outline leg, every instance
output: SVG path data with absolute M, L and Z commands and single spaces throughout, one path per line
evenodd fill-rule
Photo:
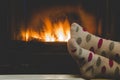
M 79 46 L 81 46 L 81 47 L 96 53 L 100 55 L 104 56 L 108 58 L 115 59 L 115 61 L 120 62 L 120 43 L 118 42 L 116 42 L 111 40 L 107 40 L 94 35 L 84 30 L 79 24 L 73 23 L 71 26 L 71 38 L 74 38 Z
M 80 69 L 81 75 L 83 78 L 89 78 L 87 79 L 99 77 L 101 78 L 102 77 L 106 77 L 111 78 L 109 77 L 116 78 L 120 76 L 120 65 L 114 61 L 111 60 L 107 58 L 94 53 L 94 52 L 81 48 L 78 44 L 75 39 L 70 39 L 68 42 L 68 50 L 71 55 L 76 61 L 78 64 Z

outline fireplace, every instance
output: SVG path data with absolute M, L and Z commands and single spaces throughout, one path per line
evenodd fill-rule
M 30 0 L 3 0 L 1 3 L 1 21 L 2 23 L 0 27 L 0 74 L 12 74 L 21 73 L 23 74 L 28 73 L 26 74 L 33 73 L 40 73 L 44 74 L 49 73 L 62 74 L 60 73 L 69 74 L 79 74 L 79 68 L 78 68 L 76 63 L 75 62 L 68 53 L 66 43 L 70 37 L 70 27 L 71 23 L 76 22 L 78 23 L 91 33 L 102 37 L 111 39 L 116 40 L 120 40 L 119 33 L 119 10 L 115 9 L 119 7 L 119 5 L 116 0 L 116 2 L 109 0 L 97 0 L 99 1 L 93 0 L 90 1 L 80 0 Z

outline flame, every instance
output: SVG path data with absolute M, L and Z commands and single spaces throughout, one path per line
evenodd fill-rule
M 70 25 L 68 19 L 66 19 L 63 21 L 59 21 L 55 23 L 53 23 L 49 20 L 51 19 L 46 18 L 45 20 L 44 18 L 44 23 L 46 24 L 37 30 L 33 29 L 35 28 L 29 28 L 29 26 L 26 30 L 22 29 L 20 33 L 21 36 L 23 41 L 30 41 L 34 39 L 41 41 L 48 42 L 64 42 L 68 41 L 68 40 L 70 37 Z

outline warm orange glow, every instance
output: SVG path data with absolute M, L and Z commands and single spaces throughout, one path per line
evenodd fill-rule
M 63 20 L 65 21 L 59 21 L 55 23 L 53 23 L 50 21 L 51 20 L 47 18 L 45 19 L 44 20 L 45 25 L 40 28 L 37 30 L 36 30 L 33 28 L 28 27 L 26 30 L 22 29 L 20 34 L 23 41 L 30 41 L 34 39 L 35 39 L 39 41 L 50 42 L 64 42 L 68 41 L 68 40 L 70 37 L 70 24 L 68 20 L 68 19 Z

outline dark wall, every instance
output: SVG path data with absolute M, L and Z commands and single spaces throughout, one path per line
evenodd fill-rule
M 1 0 L 0 3 L 0 41 L 1 43 L 5 43 L 9 41 L 11 39 L 11 35 L 12 29 L 11 31 L 12 27 L 13 19 L 15 20 L 14 23 L 15 24 L 19 23 L 19 21 L 24 17 L 23 14 L 24 14 L 23 11 L 24 13 L 23 9 L 24 11 L 23 4 L 23 0 Z
M 120 6 L 118 1 L 120 0 L 112 1 L 114 0 L 106 0 L 105 4 L 106 6 L 104 10 L 104 12 L 102 18 L 102 29 L 103 33 L 102 31 L 102 36 L 106 38 L 118 41 L 120 41 L 120 36 L 119 38 L 120 33 L 119 29 L 120 25 L 120 21 L 119 23 L 120 19 L 120 9 L 119 8 Z

